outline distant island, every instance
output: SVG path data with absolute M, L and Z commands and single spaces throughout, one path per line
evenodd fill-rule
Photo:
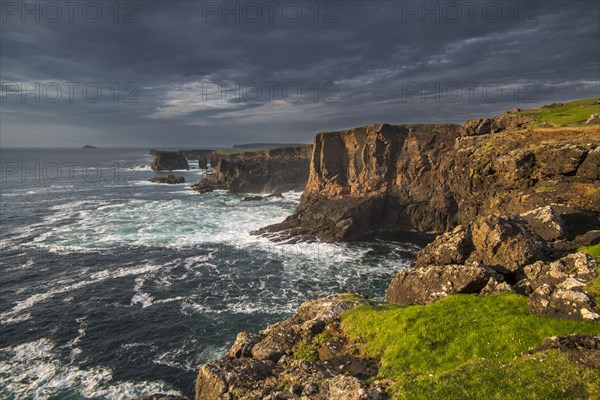
M 97 149 L 97 147 L 90 145 L 85 145 L 81 148 L 84 149 Z

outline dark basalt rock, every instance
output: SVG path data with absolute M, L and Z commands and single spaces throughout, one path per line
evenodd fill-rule
M 263 197 L 261 196 L 247 196 L 243 198 L 242 201 L 262 201 L 263 199 Z
M 153 151 L 154 159 L 151 165 L 151 169 L 155 171 L 162 171 L 185 170 L 189 170 L 189 165 L 185 157 L 181 151 Z
M 164 176 L 154 177 L 148 180 L 150 182 L 156 183 L 171 184 L 178 184 L 185 183 L 185 178 L 181 176 L 167 175 L 168 176 Z

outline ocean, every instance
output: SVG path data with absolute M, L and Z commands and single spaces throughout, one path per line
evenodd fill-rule
M 239 331 L 255 332 L 290 316 L 301 302 L 337 292 L 352 291 L 381 300 L 393 273 L 409 265 L 419 247 L 415 244 L 384 240 L 349 244 L 304 243 L 279 245 L 249 234 L 256 229 L 285 219 L 299 203 L 301 193 L 284 193 L 284 198 L 271 198 L 261 201 L 243 201 L 245 194 L 228 194 L 222 190 L 199 195 L 189 187 L 203 177 L 203 169 L 174 172 L 185 177 L 186 184 L 164 185 L 146 182 L 149 178 L 160 174 L 149 170 L 151 159 L 147 149 L 1 149 L 0 154 L 0 399 L 130 399 L 159 392 L 193 396 L 194 379 L 201 364 L 223 356 Z

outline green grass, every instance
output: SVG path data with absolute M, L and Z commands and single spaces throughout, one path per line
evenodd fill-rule
M 600 263 L 600 244 L 594 244 L 596 245 L 584 246 L 581 247 L 576 251 L 581 252 L 585 252 L 592 256 L 593 257 Z
M 554 190 L 554 186 L 548 185 L 541 185 L 536 188 L 535 187 L 535 192 L 538 193 L 545 193 Z
M 514 294 L 500 294 L 483 297 L 464 295 L 450 296 L 431 305 L 421 306 L 398 306 L 392 305 L 360 306 L 343 314 L 342 328 L 352 341 L 358 343 L 358 350 L 362 355 L 382 359 L 378 377 L 392 379 L 398 382 L 393 389 L 396 398 L 418 399 L 445 398 L 465 398 L 463 391 L 470 387 L 471 398 L 494 398 L 513 399 L 530 398 L 530 388 L 539 388 L 540 393 L 550 392 L 558 395 L 562 389 L 586 391 L 580 378 L 567 379 L 562 375 L 575 373 L 580 366 L 561 359 L 561 364 L 546 363 L 541 367 L 530 357 L 522 357 L 522 353 L 536 346 L 547 336 L 575 333 L 600 333 L 600 324 L 567 320 L 561 320 L 532 315 L 528 310 L 526 297 Z M 503 395 L 497 397 L 485 395 L 497 391 Z M 593 382 L 600 382 L 600 375 L 594 375 Z M 519 381 L 511 380 L 510 376 L 519 376 Z M 440 396 L 447 391 L 451 396 Z M 553 394 L 546 398 L 557 398 Z
M 318 352 L 317 354 L 318 349 L 316 344 L 310 343 L 304 341 L 299 343 L 295 352 L 294 353 L 294 359 L 303 359 L 307 361 L 311 361 L 313 362 L 318 360 Z
M 600 113 L 600 104 L 597 104 L 597 98 L 592 98 L 565 103 L 558 107 L 554 108 L 536 108 L 534 109 L 521 111 L 520 113 L 526 115 L 531 115 L 538 124 L 544 122 L 556 125 L 562 125 L 575 124 L 584 122 L 589 118 L 591 114 Z

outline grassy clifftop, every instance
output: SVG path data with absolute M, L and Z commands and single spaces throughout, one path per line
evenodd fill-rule
M 434 398 L 457 399 L 521 399 L 598 398 L 600 394 L 600 372 L 572 360 L 555 349 L 528 355 L 524 353 L 540 344 L 544 338 L 555 335 L 600 333 L 600 324 L 556 319 L 532 315 L 528 310 L 526 297 L 514 294 L 502 294 L 486 297 L 463 295 L 450 296 L 431 305 L 419 306 L 361 306 L 344 313 L 341 327 L 357 346 L 361 356 L 382 359 L 378 379 L 392 379 L 396 383 L 391 387 L 395 399 L 429 399 Z
M 529 110 L 520 111 L 520 114 L 532 116 L 537 124 L 545 123 L 560 126 L 584 123 L 593 113 L 600 113 L 600 105 L 597 98 L 580 100 L 559 104 L 552 104 Z

